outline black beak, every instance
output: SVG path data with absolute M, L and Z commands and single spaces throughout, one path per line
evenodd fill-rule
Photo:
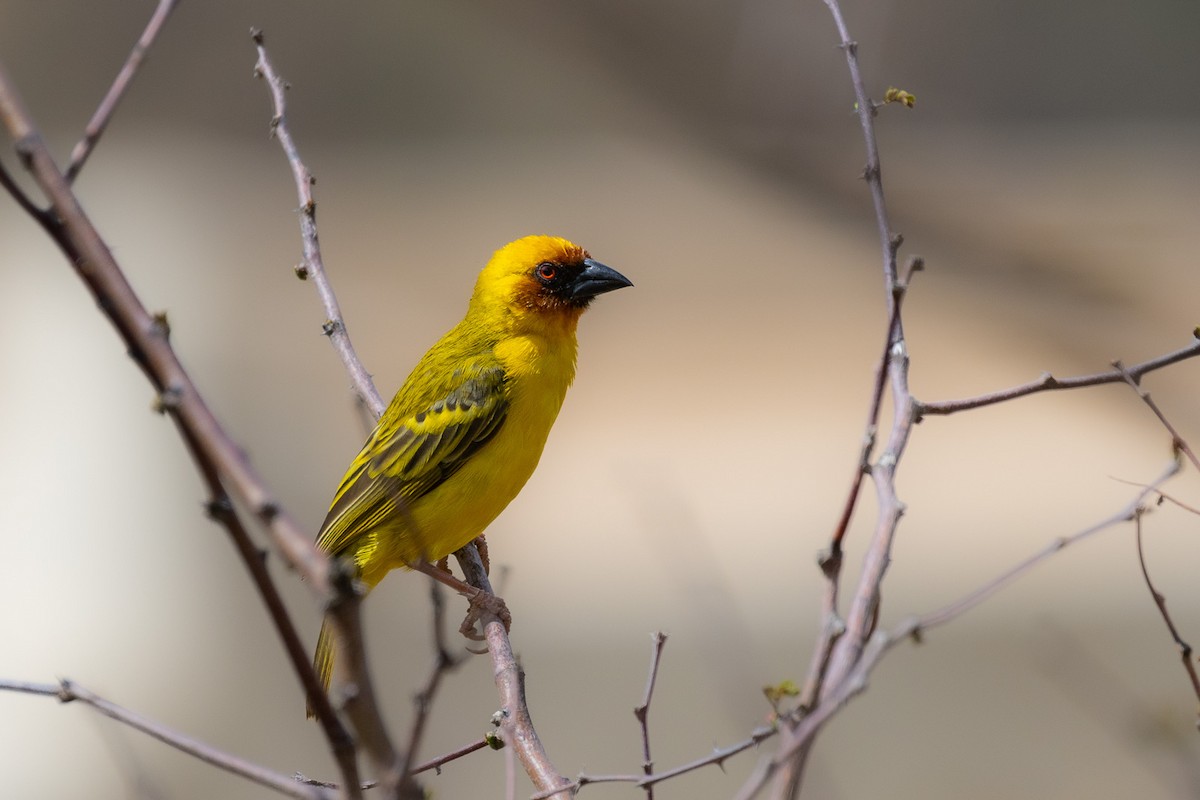
M 595 260 L 588 258 L 583 261 L 584 268 L 575 279 L 568 288 L 569 296 L 572 301 L 585 303 L 600 294 L 626 287 L 633 286 L 632 282 L 615 270 Z

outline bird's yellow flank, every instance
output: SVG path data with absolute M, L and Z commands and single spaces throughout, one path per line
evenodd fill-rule
M 342 480 L 317 539 L 319 549 L 352 560 L 368 590 L 391 570 L 422 560 L 435 561 L 465 546 L 480 534 L 514 498 L 532 474 L 575 373 L 577 347 L 576 328 L 579 317 L 596 295 L 632 285 L 622 274 L 594 260 L 581 247 L 556 236 L 528 236 L 498 249 L 479 275 L 464 318 L 425 354 L 396 394 Z M 327 621 L 322 627 L 313 664 L 327 689 L 333 666 L 332 630 Z

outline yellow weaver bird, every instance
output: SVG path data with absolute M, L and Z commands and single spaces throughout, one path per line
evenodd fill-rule
M 534 470 L 575 373 L 577 349 L 576 328 L 579 317 L 597 295 L 632 285 L 622 274 L 594 260 L 581 247 L 556 236 L 528 236 L 498 249 L 479 275 L 465 317 L 423 356 L 389 405 L 342 480 L 317 538 L 317 547 L 335 557 L 351 560 L 368 592 L 391 570 L 445 557 L 476 539 L 520 491 Z M 321 627 L 313 665 L 327 691 L 333 667 L 333 630 L 327 618 Z

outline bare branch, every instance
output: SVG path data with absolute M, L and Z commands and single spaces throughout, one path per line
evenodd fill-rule
M 1200 680 L 1192 656 L 1193 650 L 1190 644 L 1181 637 L 1167 608 L 1165 595 L 1158 591 L 1151 579 L 1144 555 L 1142 531 L 1142 519 L 1143 515 L 1139 513 L 1135 518 L 1136 545 L 1139 564 L 1146 585 L 1172 638 L 1179 650 L 1182 663 L 1189 678 L 1196 697 L 1200 701 Z M 1197 726 L 1200 727 L 1200 711 L 1197 711 Z
M 254 545 L 228 497 L 212 464 L 199 456 L 199 445 L 186 429 L 181 432 L 211 495 L 207 507 L 210 517 L 226 528 L 243 562 L 247 568 L 281 640 L 282 645 L 317 717 L 341 772 L 343 784 L 349 787 L 358 787 L 360 782 L 355 742 L 334 711 L 290 616 L 266 565 L 266 554 Z M 351 799 L 362 796 L 356 788 L 347 793 Z
M 757 746 L 778 733 L 778 729 L 772 726 L 764 726 L 754 730 L 748 738 L 736 744 L 721 748 L 717 748 L 710 754 L 665 771 L 648 775 L 628 774 L 592 775 L 582 774 L 566 788 L 576 792 L 581 788 L 589 784 L 606 783 L 629 783 L 641 788 L 647 788 L 710 765 L 722 766 L 728 759 Z M 530 800 L 545 800 L 562 790 L 553 789 L 532 795 Z
M 542 797 L 569 798 L 573 796 L 572 783 L 555 768 L 545 750 L 532 723 L 525 696 L 524 673 L 513 652 L 505 625 L 493 611 L 483 608 L 479 620 L 483 628 L 494 669 L 494 679 L 502 703 L 498 713 L 499 727 L 507 745 L 514 749 L 526 773 Z M 470 544 L 454 553 L 467 582 L 483 591 L 491 593 L 491 586 L 475 546 Z
M 412 774 L 418 774 L 431 770 L 435 770 L 440 774 L 442 766 L 484 748 L 491 746 L 489 740 L 485 737 L 445 754 L 418 764 L 412 768 Z
M 289 796 L 306 800 L 332 800 L 335 796 L 324 787 L 299 782 L 292 777 L 278 773 L 219 750 L 199 740 L 192 738 L 103 698 L 71 681 L 64 679 L 58 684 L 40 684 L 0 680 L 0 690 L 12 691 L 56 697 L 63 703 L 79 701 L 107 716 L 181 751 L 219 768 Z
M 642 703 L 634 709 L 634 714 L 640 725 L 642 737 L 643 757 L 643 770 L 646 776 L 651 776 L 653 772 L 653 765 L 648 724 L 648 713 L 656 682 L 661 656 L 668 636 L 660 631 L 654 634 L 652 656 L 646 687 Z M 653 800 L 653 785 L 646 785 L 645 789 L 647 800 Z
M 361 604 L 363 597 L 357 585 L 354 566 L 338 559 L 334 581 L 337 598 L 327 606 L 327 613 L 337 626 L 338 661 L 344 674 L 342 707 L 358 735 L 358 745 L 366 753 L 378 775 L 378 782 L 386 797 L 422 798 L 424 794 L 402 767 L 404 761 L 398 754 L 392 742 L 378 705 L 369 668 L 361 619 Z
M 837 29 L 849 71 L 868 161 L 863 174 L 870 191 L 881 252 L 887 302 L 888 321 L 884 352 L 877 369 L 860 464 L 827 556 L 820 563 L 828 582 L 823 603 L 824 619 L 804 687 L 808 701 L 817 700 L 801 723 L 784 731 L 785 743 L 807 726 L 815 733 L 821 722 L 849 699 L 847 684 L 862 668 L 863 655 L 877 618 L 881 583 L 889 563 L 892 545 L 904 508 L 896 493 L 894 475 L 914 424 L 913 402 L 908 385 L 908 356 L 901 310 L 910 277 L 924 262 L 912 262 L 902 281 L 897 268 L 897 254 L 904 237 L 892 230 L 883 189 L 881 162 L 874 127 L 875 105 L 868 96 L 857 58 L 857 43 L 851 39 L 837 0 L 825 0 Z M 877 521 L 842 630 L 837 609 L 841 563 L 841 542 L 850 521 L 864 474 L 869 469 L 875 486 L 879 509 Z M 774 794 L 777 798 L 797 796 L 805 768 L 809 735 L 800 737 L 801 745 L 780 747 L 788 753 L 786 762 L 776 759 L 774 765 L 783 767 L 776 776 Z M 875 442 L 885 382 L 890 382 L 894 418 L 884 450 L 873 465 L 867 464 Z
M 85 128 L 84 135 L 74 148 L 65 175 L 65 180 L 69 184 L 74 182 L 106 128 L 153 43 L 166 23 L 167 19 L 178 4 L 178 0 L 160 0 L 158 6 L 108 91 Z
M 1200 680 L 1192 656 L 1192 646 L 1182 638 L 1167 608 L 1165 595 L 1158 591 L 1151 579 L 1145 559 L 1142 537 L 1142 515 L 1140 508 L 1134 520 L 1136 529 L 1136 545 L 1140 568 L 1146 585 L 1173 640 L 1179 649 L 1184 667 L 1198 700 L 1200 700 Z M 1172 447 L 1177 458 L 1179 453 L 1186 455 L 1193 466 L 1200 470 L 1200 464 L 1190 446 L 1174 426 L 1166 417 L 1150 395 L 1118 360 L 1112 364 L 1115 369 L 1121 372 L 1124 379 L 1170 434 L 1172 439 Z M 1197 715 L 1197 724 L 1200 728 L 1200 711 Z M 1160 497 L 1166 496 L 1158 491 Z
M 1123 379 L 1153 413 L 1163 426 L 1170 434 L 1172 438 L 1172 448 L 1186 455 L 1193 467 L 1200 471 L 1200 463 L 1191 448 L 1163 413 L 1148 392 L 1142 388 L 1138 379 L 1119 361 L 1114 361 L 1112 365 L 1121 375 Z
M 1189 345 L 1145 362 L 1124 369 L 1062 379 L 1056 378 L 1049 373 L 1043 374 L 1039 379 L 1010 388 L 972 398 L 928 403 L 923 402 L 917 403 L 915 408 L 916 422 L 929 415 L 946 415 L 986 406 L 1045 391 L 1074 389 L 1124 381 L 1125 372 L 1136 381 L 1145 374 L 1200 355 L 1200 338 L 1195 338 Z
M 488 738 L 484 737 L 442 755 L 413 766 L 410 775 L 416 775 L 434 769 L 439 775 L 443 766 L 479 750 L 491 746 Z M 307 784 L 333 789 L 340 789 L 340 784 L 310 778 L 297 774 L 296 779 Z M 377 781 L 368 781 L 361 784 L 360 789 L 365 791 L 379 786 Z
M 1073 544 L 1120 523 L 1134 520 L 1139 516 L 1146 499 L 1164 483 L 1179 472 L 1181 466 L 1179 460 L 1173 460 L 1162 473 L 1153 481 L 1140 490 L 1129 503 L 1112 515 L 1070 536 L 1056 538 L 1041 550 L 1015 565 L 987 583 L 947 606 L 905 622 L 892 633 L 895 638 L 914 635 L 920 636 L 923 631 L 947 623 L 976 606 L 1042 562 Z
M 348 372 L 358 395 L 371 413 L 374 419 L 378 419 L 386 407 L 374 385 L 370 375 L 358 357 L 352 343 L 335 294 L 327 277 L 320 250 L 316 222 L 316 205 L 312 192 L 315 180 L 301 159 L 287 124 L 285 94 L 288 87 L 275 70 L 268 57 L 261 31 L 252 30 L 251 34 L 258 52 L 258 60 L 255 67 L 256 74 L 264 78 L 270 90 L 274 109 L 271 125 L 272 134 L 277 138 L 292 169 L 300 202 L 300 223 L 303 246 L 303 263 L 296 273 L 303 279 L 312 281 L 321 299 L 327 318 L 322 327 Z
M 431 603 L 433 611 L 432 618 L 432 628 L 435 652 L 435 662 L 425 686 L 414 698 L 416 712 L 405 749 L 405 757 L 401 768 L 402 774 L 414 774 L 417 770 L 413 769 L 413 760 L 420 745 L 432 709 L 433 701 L 443 678 L 461 664 L 461 658 L 452 654 L 446 642 L 444 626 L 445 608 L 442 586 L 439 582 L 430 580 Z

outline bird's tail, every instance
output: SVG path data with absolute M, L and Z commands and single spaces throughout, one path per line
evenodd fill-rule
M 334 631 L 327 617 L 322 623 L 314 655 L 313 666 L 322 687 L 327 693 L 330 685 L 334 659 Z M 315 718 L 315 711 L 311 699 L 306 703 L 306 717 L 310 719 Z

